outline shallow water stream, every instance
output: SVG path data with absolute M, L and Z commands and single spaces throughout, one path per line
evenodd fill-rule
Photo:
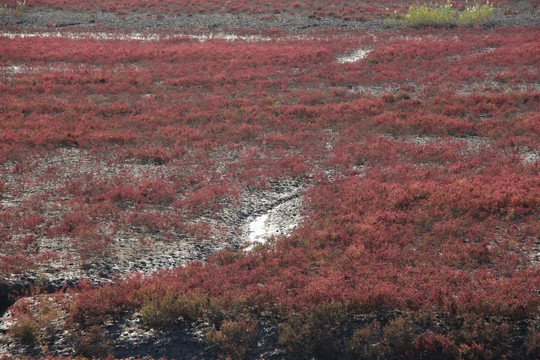
M 302 219 L 300 211 L 302 203 L 301 197 L 293 197 L 272 208 L 263 214 L 252 218 L 247 227 L 247 237 L 246 242 L 250 245 L 244 250 L 248 251 L 252 250 L 255 245 L 265 243 L 269 238 L 273 236 L 288 235 L 297 228 Z

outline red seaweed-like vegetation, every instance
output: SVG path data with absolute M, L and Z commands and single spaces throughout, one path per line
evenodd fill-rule
M 538 89 L 540 56 L 539 27 L 516 27 L 503 29 L 403 30 L 398 33 L 349 34 L 321 33 L 303 38 L 283 32 L 265 32 L 253 41 L 197 40 L 176 33 L 160 40 L 99 40 L 75 33 L 28 38 L 0 36 L 1 117 L 0 128 L 0 273 L 6 277 L 67 258 L 49 242 L 59 242 L 84 264 L 114 255 L 122 238 L 134 236 L 153 241 L 212 241 L 226 244 L 230 235 L 213 227 L 222 210 L 234 208 L 243 195 L 294 178 L 306 186 L 304 223 L 289 236 L 279 237 L 248 252 L 227 249 L 203 262 L 195 262 L 145 278 L 137 274 L 99 288 L 84 282 L 63 300 L 69 329 L 78 336 L 81 355 L 102 337 L 104 323 L 137 311 L 151 327 L 187 326 L 202 319 L 209 324 L 207 339 L 225 357 L 242 358 L 252 350 L 260 316 L 273 316 L 279 327 L 278 347 L 293 357 L 359 358 L 403 356 L 407 358 L 533 358 L 539 353 L 538 322 L 540 275 L 537 254 L 539 196 L 538 155 L 540 93 Z M 36 314 L 21 307 L 14 316 L 37 325 Z M 369 52 L 363 59 L 347 62 L 341 59 L 360 48 Z M 99 348 L 101 356 L 111 349 Z

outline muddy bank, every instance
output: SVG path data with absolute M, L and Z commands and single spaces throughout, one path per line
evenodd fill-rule
M 81 261 L 76 251 L 65 237 L 44 237 L 39 240 L 40 249 L 57 253 L 57 258 L 28 270 L 23 274 L 12 274 L 3 280 L 4 288 L 0 289 L 4 293 L 13 295 L 18 290 L 38 285 L 46 292 L 54 291 L 66 285 L 73 286 L 82 279 L 90 279 L 96 286 L 114 281 L 115 277 L 138 271 L 147 277 L 159 269 L 168 269 L 184 265 L 192 261 L 199 260 L 204 262 L 207 257 L 226 248 L 239 249 L 245 247 L 245 243 L 250 241 L 249 226 L 256 218 L 262 216 L 268 217 L 263 230 L 263 237 L 289 234 L 298 224 L 301 219 L 301 196 L 304 186 L 300 181 L 291 180 L 273 183 L 265 190 L 250 191 L 241 196 L 237 205 L 225 207 L 217 213 L 202 214 L 191 222 L 210 226 L 211 232 L 207 238 L 201 239 L 193 238 L 187 234 L 176 234 L 172 239 L 164 239 L 160 232 L 145 232 L 141 229 L 134 229 L 117 233 L 111 248 L 110 256 L 95 258 L 85 262 Z M 7 206 L 15 199 L 5 198 L 0 205 Z M 4 300 L 1 307 L 4 311 L 13 301 Z M 145 243 L 140 243 L 143 236 Z
M 238 207 L 224 209 L 216 219 L 205 219 L 216 227 L 226 227 L 231 235 L 230 242 L 220 244 L 210 241 L 197 243 L 187 240 L 174 243 L 160 241 L 147 249 L 140 249 L 136 240 L 127 238 L 117 242 L 117 252 L 114 257 L 74 269 L 54 272 L 51 264 L 23 276 L 15 277 L 8 283 L 0 283 L 0 354 L 43 356 L 37 347 L 31 348 L 25 347 L 6 335 L 12 325 L 11 314 L 7 309 L 28 289 L 46 276 L 50 276 L 45 284 L 41 284 L 41 293 L 51 293 L 68 283 L 75 287 L 77 281 L 83 278 L 90 278 L 96 285 L 114 281 L 114 276 L 118 274 L 123 275 L 135 270 L 147 275 L 158 269 L 175 267 L 197 259 L 204 261 L 206 257 L 226 247 L 233 248 L 250 248 L 250 243 L 263 242 L 269 237 L 290 234 L 301 221 L 303 183 L 292 180 L 287 182 L 274 183 L 266 190 L 254 191 L 241 197 Z M 156 358 L 164 357 L 180 359 L 215 359 L 215 353 L 206 341 L 205 335 L 211 324 L 200 321 L 192 325 L 179 328 L 174 331 L 162 331 L 148 327 L 144 322 L 140 313 L 135 313 L 111 323 L 104 329 L 109 340 L 106 344 L 114 344 L 114 355 L 118 358 L 127 358 L 136 357 L 142 354 Z M 274 321 L 262 319 L 260 325 L 259 335 L 262 340 L 260 347 L 261 353 L 272 353 L 277 343 L 277 326 Z M 69 356 L 76 352 L 77 342 L 70 338 L 58 325 L 54 332 L 54 336 L 58 341 L 49 345 L 49 351 L 57 355 Z M 49 295 L 40 295 L 23 299 L 32 302 L 38 302 Z M 251 231 L 258 225 L 256 237 Z M 59 323 L 66 321 L 60 317 Z M 260 223 L 262 217 L 265 221 Z
M 294 31 L 330 29 L 357 30 L 395 30 L 401 27 L 396 25 L 390 25 L 383 16 L 367 20 L 352 20 L 330 17 L 309 16 L 304 14 L 273 14 L 269 15 L 216 13 L 182 14 L 169 15 L 146 13 L 130 13 L 126 15 L 104 12 L 78 12 L 53 9 L 27 9 L 20 17 L 14 17 L 11 9 L 8 15 L 0 17 L 0 27 L 39 28 L 61 29 L 75 27 L 107 27 L 138 30 L 181 29 L 239 29 L 262 30 L 277 29 L 281 30 Z M 502 8 L 496 9 L 495 14 L 485 27 L 523 26 L 540 25 L 540 10 L 531 8 L 527 1 L 513 5 L 511 13 Z
M 15 284 L 16 285 L 0 282 L 0 318 L 4 314 L 7 309 L 15 302 L 15 298 L 22 288 L 22 286 Z

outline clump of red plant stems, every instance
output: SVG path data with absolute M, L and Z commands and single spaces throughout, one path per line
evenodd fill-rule
M 379 335 L 395 353 L 397 340 L 385 340 L 395 322 L 371 323 L 365 342 L 361 330 L 343 340 L 343 325 L 359 314 L 388 314 L 409 321 L 410 337 L 405 347 L 410 358 L 441 352 L 449 358 L 500 355 L 528 356 L 534 351 L 534 322 L 538 315 L 540 274 L 533 247 L 539 232 L 538 136 L 540 129 L 538 80 L 540 56 L 539 27 L 507 29 L 404 30 L 399 33 L 349 34 L 326 33 L 304 38 L 282 34 L 260 34 L 264 41 L 195 40 L 178 35 L 159 41 L 76 38 L 58 36 L 25 38 L 0 36 L 2 118 L 0 136 L 0 234 L 2 243 L 0 270 L 6 277 L 60 256 L 39 246 L 41 240 L 62 238 L 87 261 L 108 255 L 119 234 L 158 234 L 158 238 L 173 241 L 183 234 L 205 240 L 211 231 L 197 220 L 234 206 L 245 191 L 268 188 L 270 182 L 301 178 L 310 188 L 305 195 L 305 221 L 294 233 L 249 252 L 226 251 L 209 259 L 145 278 L 136 275 L 101 288 L 83 284 L 69 301 L 68 324 L 98 326 L 166 297 L 202 299 L 201 319 L 218 309 L 225 315 L 215 322 L 216 329 L 239 313 L 255 322 L 262 313 L 280 317 L 281 345 L 294 354 L 304 351 L 305 356 L 316 356 L 318 347 L 311 347 L 321 325 L 339 355 L 362 354 Z M 463 336 L 464 322 L 475 323 L 486 317 L 501 341 Z M 361 48 L 368 52 L 364 58 L 346 63 L 339 59 Z M 307 327 L 295 328 L 297 314 L 305 316 Z M 516 345 L 511 339 L 528 335 L 526 344 Z M 477 333 L 488 334 L 487 325 L 478 325 Z

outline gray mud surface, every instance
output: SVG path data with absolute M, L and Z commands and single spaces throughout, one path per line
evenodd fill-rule
M 389 31 L 401 27 L 397 25 L 389 25 L 385 18 L 379 17 L 369 20 L 357 21 L 331 17 L 316 17 L 299 14 L 274 14 L 270 15 L 211 13 L 160 15 L 148 13 L 132 13 L 125 15 L 119 15 L 107 12 L 77 12 L 52 9 L 28 9 L 19 17 L 13 16 L 11 10 L 9 15 L 0 17 L 0 26 L 15 26 L 21 28 L 54 28 L 59 29 L 77 27 L 106 27 L 136 30 L 183 29 L 208 29 L 213 30 L 236 29 L 263 30 L 275 29 L 291 31 L 314 30 L 318 29 L 369 30 Z M 496 9 L 494 16 L 485 27 L 521 26 L 540 25 L 540 9 L 531 8 L 528 1 L 517 1 L 512 8 L 516 13 L 505 15 L 503 9 Z
M 136 239 L 127 236 L 114 242 L 114 256 L 82 266 L 76 262 L 67 268 L 61 269 L 54 263 L 45 264 L 21 276 L 16 276 L 5 283 L 0 282 L 0 298 L 4 299 L 46 279 L 48 284 L 41 291 L 51 292 L 65 285 L 74 286 L 79 280 L 88 278 L 98 285 L 114 281 L 116 275 L 125 275 L 131 272 L 139 272 L 145 275 L 151 275 L 156 270 L 180 266 L 194 260 L 204 261 L 206 257 L 225 248 L 241 249 L 249 245 L 249 235 L 250 224 L 259 217 L 266 216 L 267 235 L 287 235 L 297 226 L 301 219 L 303 184 L 298 181 L 292 181 L 273 183 L 268 189 L 249 192 L 242 196 L 237 207 L 223 209 L 217 217 L 207 219 L 203 216 L 200 220 L 209 222 L 215 227 L 226 228 L 230 236 L 227 242 L 203 241 L 194 241 L 190 239 L 180 239 L 167 242 L 158 240 L 147 248 L 141 248 Z M 185 359 L 214 359 L 215 355 L 206 342 L 205 334 L 211 325 L 203 322 L 183 326 L 170 330 L 153 329 L 144 324 L 140 312 L 110 324 L 104 329 L 109 343 L 114 345 L 114 358 L 135 358 L 142 355 L 154 358 Z M 0 356 L 5 354 L 42 357 L 41 349 L 24 347 L 5 335 L 11 326 L 11 312 L 7 311 L 4 315 L 0 314 Z M 259 335 L 262 339 L 260 353 L 272 353 L 273 348 L 272 344 L 277 345 L 277 326 L 272 319 L 262 320 L 259 326 Z M 75 351 L 75 342 L 61 330 L 61 326 L 57 325 L 53 336 L 58 340 L 50 344 L 49 351 L 60 356 L 71 356 Z M 54 303 L 54 299 L 45 294 L 25 299 L 36 303 L 45 298 Z M 61 243 L 57 243 L 52 245 L 62 252 Z M 4 309 L 11 305 L 11 301 L 1 304 Z M 61 314 L 59 324 L 66 319 Z
M 65 246 L 67 240 L 62 238 L 49 238 L 42 241 L 40 247 L 60 254 L 60 259 L 43 264 L 22 274 L 14 274 L 0 283 L 0 310 L 5 310 L 10 303 L 8 297 L 34 285 L 39 284 L 47 292 L 59 289 L 66 285 L 74 286 L 82 279 L 91 279 L 94 284 L 103 284 L 113 281 L 116 276 L 137 272 L 147 276 L 160 269 L 168 269 L 183 265 L 195 260 L 205 261 L 208 256 L 226 248 L 238 249 L 248 246 L 250 223 L 260 216 L 269 216 L 265 226 L 267 235 L 286 235 L 296 228 L 301 219 L 301 196 L 304 186 L 298 181 L 294 180 L 272 184 L 267 190 L 250 191 L 241 196 L 237 205 L 233 207 L 226 207 L 212 216 L 202 215 L 196 220 L 208 224 L 215 229 L 224 229 L 226 233 L 226 240 L 215 236 L 207 240 L 197 240 L 181 235 L 165 242 L 159 234 L 120 233 L 115 237 L 111 256 L 101 259 L 94 259 L 84 264 L 78 260 L 76 252 L 70 247 Z M 141 235 L 149 240 L 148 245 L 142 246 L 137 235 Z

